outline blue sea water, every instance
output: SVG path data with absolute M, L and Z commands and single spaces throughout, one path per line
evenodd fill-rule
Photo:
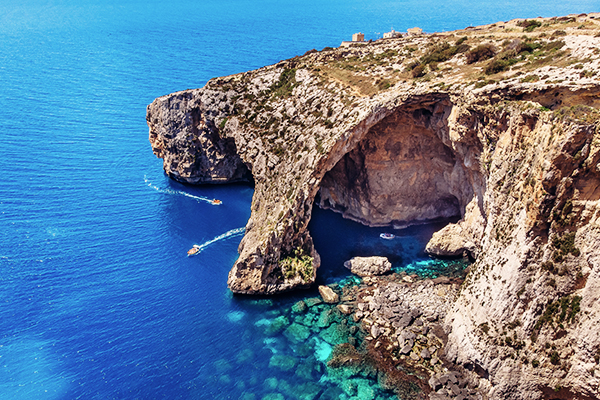
M 0 319 L 0 399 L 261 399 L 269 393 L 284 393 L 286 398 L 301 390 L 288 382 L 298 382 L 297 365 L 312 362 L 312 369 L 302 377 L 306 393 L 336 398 L 336 383 L 323 366 L 332 346 L 314 335 L 308 350 L 273 328 L 275 319 L 291 317 L 289 306 L 307 293 L 273 299 L 234 298 L 226 288 L 227 273 L 237 256 L 240 233 L 250 214 L 251 186 L 189 187 L 167 180 L 148 143 L 144 109 L 155 97 L 182 89 L 200 87 L 212 77 L 245 71 L 326 46 L 336 46 L 357 30 L 374 39 L 392 27 L 398 31 L 417 26 L 429 31 L 442 31 L 515 18 L 598 11 L 598 1 L 481 1 L 261 0 L 144 0 L 26 0 L 0 2 Z M 382 252 L 394 257 L 395 267 L 413 272 L 434 270 L 421 252 L 431 227 L 397 232 L 400 239 L 384 244 L 376 236 L 378 231 L 352 224 L 331 213 L 316 209 L 311 228 L 324 261 L 319 277 L 320 282 L 336 282 L 348 276 L 340 264 L 347 256 Z M 274 355 L 289 355 L 291 350 L 300 361 L 291 371 L 273 361 Z M 186 258 L 185 251 L 195 244 L 206 244 L 199 256 Z M 327 233 L 343 230 L 349 239 L 342 241 Z M 223 199 L 223 205 L 213 206 L 206 199 Z M 390 393 L 376 391 L 382 398 Z

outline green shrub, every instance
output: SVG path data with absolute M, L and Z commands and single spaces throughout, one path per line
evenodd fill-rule
M 498 54 L 495 58 L 491 60 L 485 68 L 484 71 L 485 74 L 490 75 L 501 72 L 507 70 L 511 66 L 517 63 L 519 61 L 515 58 L 515 51 L 509 51 Z
M 427 73 L 425 71 L 425 67 L 423 64 L 419 64 L 413 68 L 411 73 L 413 78 L 418 78 L 423 76 Z
M 487 322 L 480 324 L 479 326 L 483 333 L 488 334 L 490 328 Z
M 580 255 L 580 250 L 576 247 L 574 243 L 575 239 L 575 232 L 565 234 L 561 237 L 555 236 L 552 241 L 553 247 L 557 249 L 554 253 L 553 257 L 560 258 L 562 261 L 562 257 L 567 255 L 570 253 L 576 257 Z
M 313 267 L 313 258 L 303 253 L 303 251 L 296 249 L 293 256 L 286 257 L 279 262 L 279 266 L 281 267 L 283 274 L 286 279 L 290 279 L 298 275 L 300 275 L 305 282 L 311 281 L 314 272 Z
M 559 41 L 553 41 L 548 43 L 543 46 L 543 49 L 547 51 L 558 50 L 565 46 L 565 42 L 561 40 L 557 40 Z
M 517 25 L 523 27 L 525 32 L 531 32 L 535 29 L 541 26 L 543 24 L 539 21 L 533 20 L 526 20 L 518 23 Z
M 421 63 L 426 65 L 433 62 L 437 63 L 447 61 L 455 55 L 467 51 L 470 47 L 462 42 L 459 44 L 451 46 L 446 42 L 442 43 L 442 44 L 435 46 L 429 50 L 430 51 L 421 58 Z
M 520 80 L 522 81 L 520 82 L 525 83 L 535 82 L 539 81 L 539 76 L 534 74 L 530 75 L 528 75 Z
M 531 365 L 535 368 L 537 368 L 540 364 L 538 360 L 532 360 Z
M 455 46 L 459 46 L 468 40 L 468 38 L 469 37 L 465 36 L 461 38 L 456 41 Z
M 582 297 L 578 296 L 574 296 L 573 298 L 570 306 L 571 310 L 568 320 L 572 323 L 575 317 L 580 310 L 580 304 Z
M 285 68 L 282 72 L 279 78 L 279 80 L 273 83 L 270 88 L 271 93 L 276 97 L 287 97 L 291 95 L 294 88 L 296 84 L 295 73 L 296 75 L 296 68 L 289 69 Z
M 550 360 L 553 365 L 557 365 L 560 363 L 560 359 L 559 355 L 557 351 L 553 351 L 550 356 Z
M 484 44 L 480 45 L 466 53 L 466 58 L 467 64 L 472 64 L 481 61 L 489 59 L 495 56 L 497 52 L 497 50 L 495 46 L 491 44 Z

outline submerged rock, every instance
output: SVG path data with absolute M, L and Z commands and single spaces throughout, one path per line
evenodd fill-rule
M 292 311 L 296 313 L 302 313 L 306 311 L 307 307 L 307 306 L 305 302 L 301 300 L 301 301 L 296 302 L 292 307 Z
M 285 316 L 279 316 L 273 320 L 266 326 L 265 333 L 266 335 L 271 336 L 275 335 L 279 333 L 285 329 L 289 324 L 289 319 Z
M 352 273 L 362 277 L 378 275 L 382 275 L 391 271 L 392 265 L 386 257 L 373 256 L 371 257 L 355 257 L 345 262 L 344 266 L 349 269 Z
M 319 336 L 328 343 L 332 345 L 340 344 L 346 342 L 347 342 L 349 333 L 348 328 L 342 324 L 334 323 L 326 329 L 320 332 Z
M 271 358 L 269 362 L 269 368 L 276 368 L 285 371 L 290 371 L 296 366 L 297 360 L 295 357 L 284 355 L 275 354 Z
M 284 332 L 285 337 L 292 342 L 301 342 L 309 338 L 311 332 L 309 328 L 305 326 L 300 324 L 294 323 L 287 328 Z

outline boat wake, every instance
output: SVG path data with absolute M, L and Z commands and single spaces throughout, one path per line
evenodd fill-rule
M 145 175 L 144 178 L 144 182 L 150 187 L 161 193 L 175 195 L 179 195 L 187 197 L 194 199 L 198 201 L 206 202 L 213 205 L 218 205 L 222 203 L 217 200 L 208 198 L 201 196 L 196 196 L 180 190 L 163 189 L 156 186 L 149 181 Z
M 194 247 L 198 248 L 198 250 L 195 254 L 199 253 L 207 247 L 216 242 L 235 236 L 241 235 L 245 233 L 245 227 L 240 227 L 242 228 L 238 228 L 230 230 L 218 236 L 199 245 L 195 245 Z

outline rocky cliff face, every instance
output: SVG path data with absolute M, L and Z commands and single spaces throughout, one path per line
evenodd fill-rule
M 406 225 L 448 216 L 461 216 L 461 220 L 436 233 L 427 247 L 431 254 L 454 255 L 468 251 L 476 260 L 444 320 L 448 334 L 447 357 L 481 374 L 480 386 L 490 398 L 598 398 L 600 379 L 600 308 L 597 304 L 600 291 L 600 140 L 598 117 L 600 24 L 588 16 L 518 21 L 455 32 L 379 41 L 369 45 L 315 52 L 254 71 L 212 80 L 203 88 L 160 97 L 148 107 L 147 117 L 153 151 L 164 160 L 165 171 L 176 179 L 194 184 L 254 179 L 255 187 L 251 216 L 227 284 L 235 293 L 277 293 L 312 284 L 320 263 L 307 228 L 313 201 L 369 225 Z

